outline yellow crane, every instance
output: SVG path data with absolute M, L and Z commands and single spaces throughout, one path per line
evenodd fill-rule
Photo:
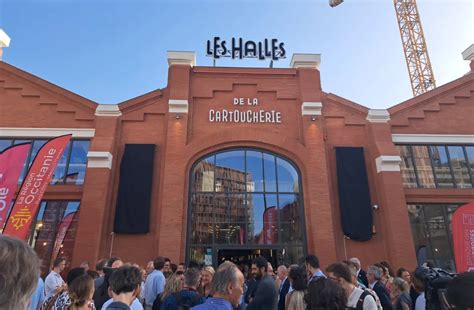
M 424 93 L 436 87 L 435 80 L 424 36 L 419 13 L 416 2 L 416 0 L 393 0 L 402 42 L 404 52 L 410 79 L 413 95 L 416 96 Z M 344 0 L 329 0 L 330 7 L 334 7 L 342 3 Z

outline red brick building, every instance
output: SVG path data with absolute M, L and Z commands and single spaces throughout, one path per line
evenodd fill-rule
M 56 229 L 65 216 L 74 212 L 74 218 L 62 243 L 61 254 L 71 257 L 73 266 L 84 260 L 94 261 L 114 253 L 125 260 L 143 264 L 156 255 L 166 255 L 176 262 L 193 258 L 215 263 L 225 255 L 266 252 L 278 263 L 298 260 L 307 253 L 316 253 L 324 265 L 353 256 L 359 257 L 364 265 L 385 259 L 395 266 L 414 267 L 419 256 L 447 268 L 454 268 L 450 227 L 450 218 L 456 207 L 474 200 L 474 75 L 472 71 L 456 80 L 385 110 L 373 110 L 320 89 L 319 55 L 294 55 L 290 68 L 231 68 L 195 66 L 194 53 L 169 52 L 168 86 L 115 105 L 98 104 L 0 61 L 0 148 L 26 140 L 34 140 L 29 161 L 44 139 L 72 132 L 74 140 L 45 195 L 30 241 L 45 260 L 45 268 L 51 258 Z M 145 234 L 112 234 L 120 175 L 120 165 L 126 144 L 155 144 L 150 213 L 150 232 Z M 373 235 L 369 241 L 355 241 L 345 238 L 341 227 L 335 147 L 363 147 L 373 216 Z M 280 211 L 272 214 L 269 210 L 274 207 Z

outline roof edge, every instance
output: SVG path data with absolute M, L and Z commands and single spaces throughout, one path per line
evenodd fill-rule
M 445 84 L 425 93 L 409 99 L 393 106 L 387 109 L 392 117 L 418 105 L 422 105 L 424 103 L 436 97 L 444 94 L 455 89 L 460 88 L 473 81 L 474 81 L 474 72 L 471 71 L 467 74 L 455 80 L 448 82 Z
M 13 75 L 17 76 L 19 78 L 24 79 L 37 86 L 43 89 L 48 90 L 54 94 L 64 97 L 72 101 L 77 102 L 84 105 L 88 108 L 94 111 L 99 104 L 94 101 L 77 94 L 53 83 L 43 79 L 35 75 L 3 61 L 0 61 L 0 69 L 2 69 Z

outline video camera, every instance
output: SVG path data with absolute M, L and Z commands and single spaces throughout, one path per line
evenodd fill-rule
M 450 309 L 449 303 L 446 296 L 448 286 L 450 281 L 456 277 L 456 274 L 450 273 L 440 268 L 436 268 L 418 267 L 415 271 L 414 276 L 422 280 L 425 284 L 425 288 L 426 310 L 446 310 Z

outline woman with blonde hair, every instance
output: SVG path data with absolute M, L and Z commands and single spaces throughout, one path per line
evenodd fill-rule
M 66 310 L 88 310 L 92 309 L 94 289 L 94 280 L 88 275 L 82 275 L 77 278 L 72 282 L 68 288 L 70 303 Z
M 156 297 L 154 304 L 153 302 L 152 310 L 159 310 L 161 307 L 161 305 L 166 298 L 174 293 L 176 293 L 182 290 L 184 281 L 184 275 L 182 275 L 172 274 L 166 281 L 165 285 L 164 290 L 161 294 Z
M 202 296 L 206 298 L 209 297 L 212 293 L 210 289 L 212 280 L 215 273 L 214 267 L 210 266 L 206 266 L 202 268 L 201 273 L 201 282 L 199 288 L 198 286 L 198 291 L 201 295 Z
M 393 284 L 391 294 L 392 302 L 394 309 L 399 310 L 412 310 L 412 301 L 409 292 L 410 287 L 408 283 L 403 279 L 398 277 L 393 280 Z

